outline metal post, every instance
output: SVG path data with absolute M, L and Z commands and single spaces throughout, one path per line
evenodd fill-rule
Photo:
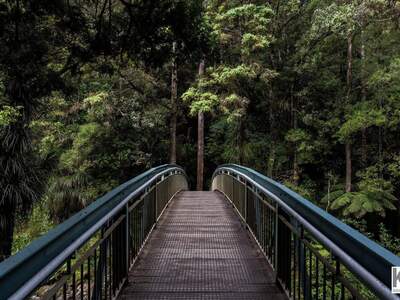
M 157 181 L 156 180 L 155 186 L 154 190 L 155 188 L 155 223 L 157 223 L 158 215 L 158 196 L 157 198 L 158 192 L 158 187 L 159 185 Z
M 102 298 L 102 282 L 103 270 L 105 262 L 105 252 L 107 244 L 108 239 L 106 239 L 98 246 L 100 247 L 99 251 L 100 251 L 99 255 L 99 259 L 98 263 L 97 272 L 95 275 L 95 279 L 93 294 L 93 300 L 98 300 Z M 104 226 L 101 230 L 100 240 L 104 237 L 104 230 L 105 232 Z M 95 264 L 97 263 L 95 260 Z M 108 228 L 108 223 L 107 226 Z
M 158 219 L 157 212 L 157 181 L 154 186 L 154 195 L 153 199 L 154 211 L 154 228 L 156 228 L 157 224 L 157 217 Z
M 244 218 L 247 224 L 247 205 L 248 199 L 247 184 L 247 180 L 244 185 L 245 186 L 245 190 L 244 205 Z
M 304 228 L 301 224 L 299 227 L 300 228 L 299 247 L 299 269 L 301 282 L 303 290 L 304 299 L 310 299 L 310 292 L 308 288 L 308 279 L 306 269 L 306 254 L 303 239 L 304 241 Z
M 231 201 L 234 202 L 234 179 L 235 181 L 234 176 L 235 175 L 231 175 L 232 182 L 231 187 L 231 199 L 232 197 Z
M 129 228 L 130 230 L 129 221 L 129 201 L 126 205 L 125 212 L 126 216 L 125 214 L 126 223 L 125 221 L 126 227 L 126 233 L 125 237 L 126 247 L 126 276 L 129 272 L 130 263 L 129 248 L 129 243 L 130 235 Z M 126 280 L 128 281 L 128 275 Z
M 338 258 L 336 256 L 332 255 L 332 259 L 335 263 L 335 272 L 336 273 L 332 274 L 333 279 L 332 282 L 332 298 L 336 297 L 335 296 L 335 291 L 337 279 L 340 275 L 340 262 Z M 341 299 L 344 299 L 343 295 L 341 294 Z M 342 294 L 343 290 L 341 290 L 341 292 Z
M 275 246 L 274 257 L 275 265 L 276 279 L 278 279 L 278 247 L 278 231 L 279 213 L 279 206 L 277 202 L 275 202 L 275 227 Z
M 71 259 L 70 257 L 67 261 L 67 269 L 66 274 L 71 274 Z

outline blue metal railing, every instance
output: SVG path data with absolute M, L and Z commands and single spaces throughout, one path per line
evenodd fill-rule
M 97 234 L 101 236 L 97 244 L 86 257 L 89 261 L 85 266 L 81 261 L 79 266 L 88 270 L 84 275 L 95 276 L 94 270 L 104 268 L 104 262 L 100 262 L 100 257 L 110 255 L 105 245 L 113 246 L 126 249 L 127 258 L 122 269 L 127 269 L 130 265 L 149 232 L 151 227 L 156 221 L 164 207 L 173 195 L 180 190 L 187 189 L 187 179 L 183 170 L 175 165 L 163 165 L 149 170 L 118 187 L 100 198 L 84 209 L 50 231 L 13 256 L 0 263 L 0 299 L 19 299 L 24 298 L 31 294 L 63 267 L 70 276 L 57 276 L 63 278 L 62 289 L 75 277 L 75 273 L 71 273 L 71 263 L 78 250 L 91 238 Z M 94 289 L 105 288 L 104 283 L 99 287 L 94 286 L 96 279 L 85 283 L 89 294 L 96 295 Z M 110 283 L 110 292 L 117 293 L 119 288 L 115 282 L 111 282 L 111 273 L 109 278 L 103 272 L 100 276 L 106 276 Z M 127 238 L 117 242 L 116 230 Z M 121 263 L 110 256 L 109 260 L 115 262 L 115 267 L 121 268 Z M 81 281 L 85 279 L 81 272 Z M 53 283 L 49 283 L 48 287 L 52 287 Z
M 336 268 L 342 265 L 361 281 L 376 295 L 382 299 L 398 299 L 391 291 L 391 266 L 400 266 L 400 258 L 360 233 L 286 187 L 249 168 L 232 164 L 220 166 L 213 175 L 213 189 L 222 191 L 233 203 L 245 221 L 251 224 L 250 228 L 259 242 L 275 268 L 278 269 L 277 274 L 284 269 L 291 274 L 281 274 L 286 278 L 280 278 L 288 293 L 292 296 L 295 291 L 294 285 L 299 284 L 295 276 L 303 277 L 303 282 L 307 277 L 301 269 L 312 267 L 313 259 L 320 261 L 327 260 L 312 249 L 306 262 L 302 248 L 315 241 L 324 246 L 332 255 L 332 261 L 335 261 L 332 271 L 336 277 L 336 282 L 340 285 L 340 280 L 344 281 L 344 272 L 336 274 Z M 290 258 L 279 258 L 279 244 L 285 248 L 282 252 Z M 355 297 L 359 296 L 356 290 L 348 286 L 348 293 Z M 302 289 L 302 295 L 309 294 L 310 289 L 305 285 Z M 286 236 L 286 240 L 278 236 L 280 227 Z M 320 279 L 313 278 L 313 284 L 320 285 Z M 284 264 L 279 271 L 279 260 Z M 318 269 L 311 270 L 318 275 Z M 347 280 L 344 285 L 349 285 Z M 272 217 L 266 217 L 269 213 Z M 313 267 L 319 267 L 315 263 Z M 345 292 L 340 295 L 344 296 Z

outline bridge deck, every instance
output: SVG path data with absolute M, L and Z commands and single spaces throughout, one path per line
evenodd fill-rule
M 219 194 L 212 192 L 181 192 L 173 201 L 160 220 L 129 276 L 129 282 L 120 295 L 120 299 L 278 299 L 286 299 L 274 282 L 272 271 L 262 254 L 241 224 L 238 217 L 225 199 Z

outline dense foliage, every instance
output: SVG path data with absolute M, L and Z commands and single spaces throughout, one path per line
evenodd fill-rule
M 205 179 L 207 184 L 214 169 L 218 164 L 231 162 L 246 165 L 282 182 L 330 212 L 366 233 L 393 251 L 399 253 L 400 219 L 400 129 L 400 5 L 397 1 L 379 0 L 329 1 L 325 0 L 296 1 L 218 0 L 197 1 L 193 0 L 134 1 L 124 0 L 68 1 L 0 0 L 0 259 L 10 254 L 12 238 L 16 221 L 14 252 L 53 225 L 61 222 L 112 188 L 152 166 L 168 162 L 171 137 L 171 122 L 176 114 L 177 163 L 184 166 L 194 186 L 196 171 L 197 113 L 205 113 Z M 171 78 L 177 81 L 178 104 L 171 101 Z M 203 58 L 206 66 L 205 75 L 197 76 L 199 63 Z M 171 76 L 176 67 L 177 77 Z
M 280 181 L 340 218 L 351 224 L 386 245 L 400 234 L 400 191 L 398 186 L 399 124 L 398 112 L 399 98 L 397 76 L 400 31 L 399 26 L 400 7 L 398 2 L 377 0 L 359 1 L 207 1 L 205 17 L 211 29 L 212 50 L 208 55 L 208 68 L 205 76 L 194 83 L 183 96 L 194 114 L 198 111 L 208 112 L 207 160 L 210 168 L 220 163 L 231 161 L 250 166 Z M 399 249 L 397 245 L 389 248 L 398 254 Z M 383 223 L 382 228 L 377 228 L 376 223 Z

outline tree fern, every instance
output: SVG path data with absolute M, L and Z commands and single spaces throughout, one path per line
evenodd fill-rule
M 88 176 L 81 172 L 73 175 L 54 178 L 51 182 L 46 196 L 48 200 L 48 205 L 51 216 L 54 221 L 59 223 L 63 221 L 86 206 L 90 198 L 90 192 L 88 192 Z
M 330 209 L 335 210 L 341 210 L 344 217 L 354 216 L 358 218 L 364 217 L 363 216 L 368 213 L 376 213 L 383 217 L 385 216 L 387 210 L 394 210 L 396 209 L 393 202 L 397 200 L 393 195 L 386 191 L 380 190 L 371 190 L 373 191 L 363 190 L 365 191 L 351 192 L 346 193 L 344 192 L 340 196 L 333 200 L 330 206 Z

